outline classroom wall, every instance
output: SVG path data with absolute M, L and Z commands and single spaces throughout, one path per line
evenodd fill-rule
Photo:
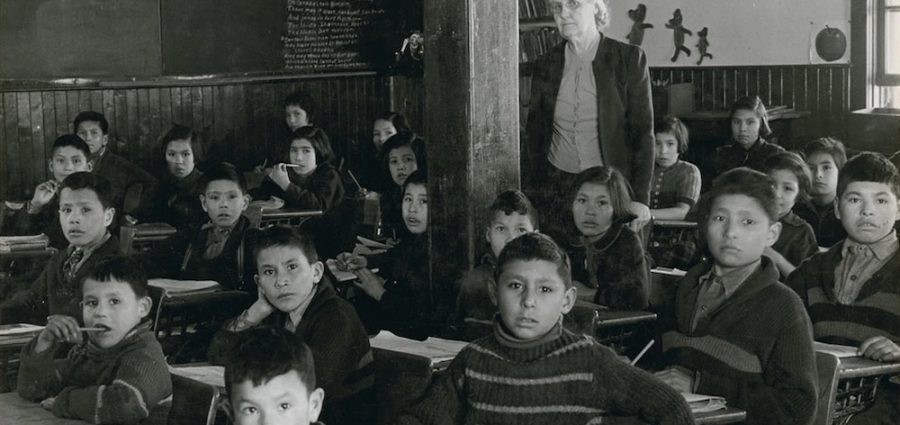
M 738 66 L 810 64 L 810 36 L 817 33 L 827 25 L 842 27 L 849 44 L 850 0 L 658 0 L 609 0 L 611 23 L 604 32 L 614 39 L 625 40 L 633 24 L 627 13 L 641 3 L 647 6 L 646 22 L 654 26 L 646 30 L 642 47 L 647 53 L 650 66 L 695 66 L 698 56 L 696 45 L 699 39 L 697 33 L 704 27 L 708 27 L 709 52 L 715 57 L 704 60 L 702 66 Z M 684 45 L 692 51 L 690 58 L 682 54 L 676 63 L 670 61 L 674 51 L 673 30 L 665 27 L 676 9 L 680 9 L 683 16 L 683 26 L 694 33 L 686 37 Z M 849 62 L 848 54 L 838 62 Z
M 185 84 L 159 87 L 140 87 L 5 91 L 0 94 L 0 179 L 0 200 L 21 199 L 29 194 L 38 183 L 49 178 L 47 159 L 50 147 L 57 136 L 70 132 L 72 120 L 82 110 L 94 110 L 104 113 L 110 122 L 110 149 L 154 172 L 153 168 L 159 139 L 173 122 L 191 126 L 202 133 L 212 158 L 240 161 L 243 152 L 258 148 L 258 144 L 267 139 L 272 123 L 283 119 L 282 101 L 286 95 L 297 89 L 307 90 L 319 103 L 322 116 L 321 123 L 333 140 L 336 150 L 343 153 L 351 161 L 358 161 L 359 143 L 371 143 L 371 119 L 389 108 L 390 89 L 389 78 L 374 76 L 350 76 L 313 79 L 246 82 L 231 82 L 224 80 L 213 84 L 195 85 Z

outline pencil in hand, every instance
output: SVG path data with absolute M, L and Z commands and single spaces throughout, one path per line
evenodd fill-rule
M 107 328 L 99 327 L 80 327 L 79 326 L 78 331 L 83 332 L 103 332 L 108 330 Z

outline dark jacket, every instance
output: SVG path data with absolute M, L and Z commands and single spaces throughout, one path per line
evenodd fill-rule
M 200 195 L 204 193 L 204 187 L 202 187 L 202 172 L 195 168 L 192 173 L 182 179 L 177 179 L 167 171 L 160 182 L 153 205 L 154 209 L 152 220 L 156 222 L 165 222 L 179 230 L 196 227 L 209 219 L 201 206 Z
M 13 213 L 11 217 L 7 219 L 9 224 L 5 226 L 4 233 L 11 235 L 33 235 L 43 233 L 48 236 L 50 246 L 61 250 L 67 247 L 69 243 L 64 234 L 59 219 L 59 193 L 57 192 L 49 202 L 41 208 L 41 210 L 34 214 L 28 213 L 28 207 L 30 201 L 21 208 Z
M 115 236 L 111 236 L 103 244 L 96 248 L 78 269 L 73 279 L 67 279 L 62 271 L 62 267 L 69 255 L 68 251 L 64 249 L 51 257 L 42 273 L 31 285 L 28 289 L 15 294 L 9 299 L 0 304 L 0 323 L 11 323 L 15 322 L 41 324 L 45 324 L 47 316 L 54 314 L 59 314 L 72 316 L 80 320 L 81 316 L 81 282 L 92 270 L 101 259 L 120 254 L 119 240 Z
M 605 165 L 614 167 L 622 173 L 629 182 L 635 194 L 634 199 L 645 204 L 649 202 L 650 184 L 654 162 L 653 116 L 649 73 L 645 53 L 638 47 L 614 40 L 602 34 L 592 66 L 598 95 L 598 136 L 601 152 Z M 564 68 L 566 43 L 561 43 L 537 60 L 531 84 L 531 94 L 526 129 L 526 142 L 523 146 L 523 170 L 530 170 L 525 175 L 533 178 L 526 186 L 539 189 L 547 184 L 541 180 L 551 165 L 547 159 L 553 128 L 554 110 Z
M 568 245 L 568 251 L 572 264 L 572 278 L 590 287 L 597 287 L 593 302 L 615 309 L 630 310 L 638 310 L 646 308 L 648 302 L 649 272 L 640 238 L 626 226 L 632 217 L 614 222 L 601 238 L 587 246 L 580 236 Z
M 139 166 L 112 152 L 107 149 L 103 155 L 98 158 L 95 154 L 90 158 L 94 161 L 92 172 L 105 178 L 109 181 L 112 191 L 112 205 L 117 208 L 117 213 L 126 214 L 134 214 L 146 211 L 151 211 L 151 207 L 157 187 L 157 180 Z M 126 194 L 135 198 L 129 200 L 130 205 L 126 205 Z
M 695 329 L 691 329 L 700 287 L 699 278 L 710 270 L 712 262 L 704 262 L 691 269 L 678 285 L 674 310 L 661 315 L 663 349 L 668 364 L 680 365 L 696 372 L 694 385 L 697 393 L 722 396 L 733 406 L 747 411 L 747 424 L 811 424 L 816 411 L 817 392 L 816 388 L 817 376 L 810 322 L 800 299 L 788 288 L 778 281 L 779 271 L 767 257 L 762 257 L 760 266 L 740 285 L 732 295 L 698 322 Z
M 326 397 L 324 411 L 326 423 L 345 423 L 346 414 L 355 415 L 363 422 L 362 418 L 373 419 L 375 395 L 374 391 L 375 371 L 374 360 L 368 337 L 353 307 L 339 296 L 329 282 L 323 279 L 319 284 L 315 295 L 294 331 L 310 348 L 314 358 L 317 386 L 323 388 Z M 240 332 L 232 332 L 224 329 L 218 332 L 210 347 L 209 357 L 212 362 L 220 364 L 228 362 L 228 354 L 240 339 Z M 288 314 L 277 311 L 264 320 L 265 325 L 284 327 Z
M 809 201 L 804 201 L 796 203 L 793 209 L 794 213 L 805 221 L 812 227 L 818 246 L 830 248 L 848 236 L 840 220 L 836 217 L 833 202 L 829 203 L 824 208 L 819 208 Z
M 234 226 L 221 252 L 217 257 L 210 259 L 203 258 L 207 246 L 208 230 L 205 225 L 182 230 L 158 245 L 142 257 L 145 267 L 150 278 L 166 278 L 184 280 L 213 280 L 219 283 L 224 289 L 256 292 L 256 285 L 253 277 L 256 267 L 252 251 L 253 241 L 257 234 L 256 229 L 252 229 L 248 219 L 242 215 Z
M 731 144 L 717 148 L 715 155 L 713 168 L 715 174 L 713 178 L 731 169 L 744 166 L 755 170 L 762 171 L 763 162 L 770 155 L 784 151 L 782 147 L 765 141 L 761 136 L 748 150 L 736 144 Z

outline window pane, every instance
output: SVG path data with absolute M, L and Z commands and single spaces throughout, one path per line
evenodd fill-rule
M 900 74 L 900 10 L 891 10 L 886 13 L 885 20 L 884 38 L 885 74 Z M 899 2 L 900 0 L 893 0 Z
M 900 6 L 900 0 L 885 0 L 885 4 L 887 7 L 896 6 Z

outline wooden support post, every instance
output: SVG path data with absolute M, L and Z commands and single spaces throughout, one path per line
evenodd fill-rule
M 425 49 L 425 136 L 429 174 L 429 207 L 431 236 L 430 249 L 432 284 L 443 284 L 456 273 L 471 268 L 486 245 L 484 229 L 487 219 L 485 210 L 500 191 L 520 188 L 519 162 L 518 33 L 517 2 L 506 0 L 425 0 L 424 16 L 426 44 Z

